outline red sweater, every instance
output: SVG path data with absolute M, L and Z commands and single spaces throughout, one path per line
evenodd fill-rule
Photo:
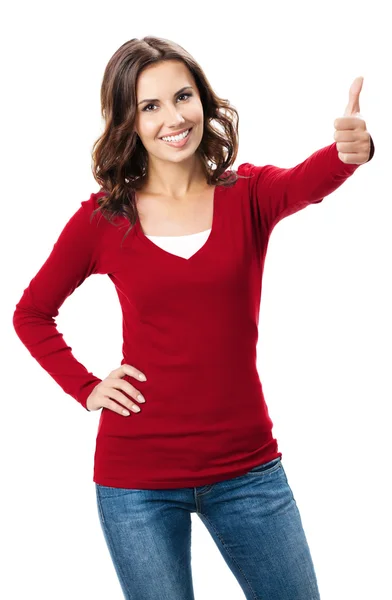
M 240 476 L 255 466 L 280 456 L 256 366 L 256 350 L 263 269 L 270 233 L 281 219 L 323 199 L 341 185 L 359 166 L 342 163 L 334 143 L 319 150 L 293 168 L 242 164 L 238 169 L 239 175 L 252 175 L 251 179 L 239 179 L 233 187 L 215 187 L 213 225 L 208 241 L 190 258 L 186 259 L 161 249 L 144 235 L 139 220 L 120 246 L 129 223 L 123 216 L 115 218 L 121 227 L 114 226 L 99 213 L 89 222 L 101 191 L 84 201 L 65 226 L 46 261 L 25 290 L 14 312 L 13 323 L 17 334 L 30 353 L 59 385 L 85 408 L 88 395 L 101 380 L 77 360 L 56 326 L 55 317 L 66 298 L 92 274 L 107 274 L 116 288 L 123 315 L 123 363 L 132 364 L 146 374 L 147 382 L 124 376 L 147 398 L 140 411 L 125 417 L 105 408 L 101 411 L 96 441 L 93 481 L 106 486 L 129 488 L 156 489 L 201 486 Z

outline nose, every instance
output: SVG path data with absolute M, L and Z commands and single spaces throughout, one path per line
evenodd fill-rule
M 185 122 L 185 120 L 176 106 L 168 108 L 167 127 L 169 129 L 172 127 L 177 127 Z

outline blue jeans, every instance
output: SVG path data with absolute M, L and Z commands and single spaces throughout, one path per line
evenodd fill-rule
M 96 484 L 98 513 L 107 546 L 125 598 L 129 600 L 194 600 L 191 566 L 191 513 L 196 513 L 207 528 L 228 566 L 234 575 L 248 600 L 320 600 L 314 567 L 298 509 L 280 457 L 251 469 L 244 475 L 221 482 L 192 488 L 147 490 L 116 488 Z

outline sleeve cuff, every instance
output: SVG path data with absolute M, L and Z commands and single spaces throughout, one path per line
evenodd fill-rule
M 89 396 L 92 391 L 102 380 L 103 379 L 97 378 L 93 381 L 84 387 L 78 395 L 77 399 L 80 404 L 89 412 L 92 412 L 86 407 L 87 400 Z
M 370 137 L 370 143 L 371 145 L 370 154 L 369 158 L 367 162 L 369 162 L 373 157 L 375 150 L 375 148 L 373 140 L 371 136 Z

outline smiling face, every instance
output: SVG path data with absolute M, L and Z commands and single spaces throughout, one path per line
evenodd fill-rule
M 152 158 L 165 161 L 179 162 L 192 157 L 200 144 L 203 136 L 204 118 L 202 105 L 195 80 L 187 67 L 182 61 L 171 60 L 151 65 L 144 69 L 138 78 L 136 87 L 137 101 L 137 108 L 135 124 L 135 130 L 139 136 L 144 147 L 149 155 L 149 161 Z M 192 129 L 185 139 L 171 143 L 160 139 L 164 136 L 172 136 L 187 129 Z

